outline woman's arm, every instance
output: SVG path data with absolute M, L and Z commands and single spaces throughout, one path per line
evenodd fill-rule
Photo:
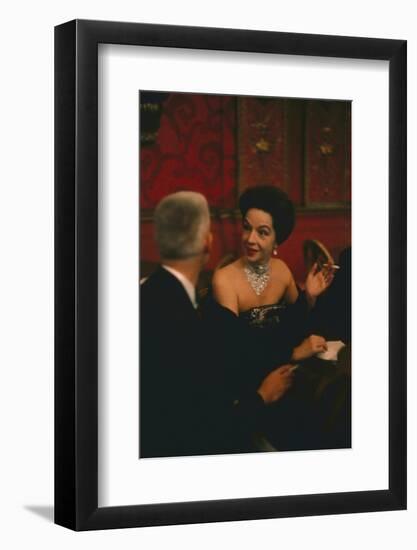
M 299 295 L 298 290 L 291 271 L 284 261 L 277 259 L 275 261 L 277 281 L 279 285 L 285 284 L 285 290 L 283 296 L 284 299 L 287 304 L 294 304 L 297 300 Z
M 289 274 L 289 280 L 287 288 L 284 296 L 285 300 L 288 304 L 292 304 L 296 302 L 298 298 L 299 295 L 297 287 L 291 272 L 292 271 L 288 270 Z
M 214 297 L 219 304 L 227 308 L 232 311 L 235 315 L 239 315 L 238 301 L 238 297 L 233 285 L 233 283 L 227 272 L 225 273 L 223 269 L 215 272 L 213 276 L 212 284 Z

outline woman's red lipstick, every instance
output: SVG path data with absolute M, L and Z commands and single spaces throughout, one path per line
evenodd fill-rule
M 254 256 L 252 255 L 256 254 L 257 250 L 252 248 L 250 248 L 246 246 L 245 248 L 246 252 L 247 255 L 250 256 Z

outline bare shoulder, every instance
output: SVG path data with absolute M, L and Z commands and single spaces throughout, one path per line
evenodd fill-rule
M 213 275 L 213 285 L 222 287 L 227 286 L 233 285 L 235 278 L 239 271 L 240 260 L 238 260 L 226 266 L 215 271 Z
M 284 261 L 280 259 L 275 259 L 275 258 L 271 260 L 271 265 L 273 272 L 273 274 L 283 280 L 287 283 L 289 283 L 292 279 L 292 274 L 290 269 Z
M 238 305 L 238 298 L 237 291 L 235 287 L 237 268 L 234 264 L 230 264 L 214 272 L 212 284 L 213 288 L 213 294 L 218 303 L 231 310 L 234 314 L 238 315 L 239 308 Z

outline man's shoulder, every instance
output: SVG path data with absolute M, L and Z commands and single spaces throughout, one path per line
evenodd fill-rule
M 181 283 L 170 273 L 166 270 L 160 267 L 145 280 L 140 286 L 140 306 L 141 314 L 159 318 L 170 318 L 178 316 L 182 317 L 185 311 L 193 313 L 190 301 Z
M 182 286 L 178 279 L 167 270 L 160 266 L 141 283 L 140 288 L 141 294 L 147 295 L 154 293 L 171 293 L 177 291 L 182 288 Z

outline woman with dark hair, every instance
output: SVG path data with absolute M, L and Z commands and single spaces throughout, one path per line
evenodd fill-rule
M 284 191 L 272 186 L 263 185 L 249 188 L 240 196 L 239 205 L 242 216 L 242 256 L 232 263 L 216 271 L 213 278 L 214 316 L 221 339 L 222 352 L 230 368 L 239 368 L 240 378 L 240 388 L 236 388 L 236 394 L 244 393 L 257 385 L 267 373 L 278 366 L 290 363 L 295 364 L 328 349 L 325 339 L 318 335 L 308 334 L 307 321 L 309 311 L 314 305 L 318 296 L 323 293 L 330 284 L 333 276 L 331 269 L 322 270 L 315 264 L 307 275 L 304 293 L 298 290 L 290 269 L 278 256 L 278 246 L 288 238 L 294 228 L 295 220 L 294 206 Z M 282 442 L 289 438 L 281 430 L 276 435 L 277 415 L 271 414 L 264 427 L 269 441 L 277 439 Z M 309 444 L 301 435 L 298 441 L 283 442 L 284 448 L 309 448 Z M 293 426 L 299 431 L 300 424 L 293 418 Z M 283 407 L 279 404 L 273 408 L 278 410 Z M 296 406 L 295 413 L 300 412 Z
M 300 297 L 290 269 L 278 256 L 278 246 L 290 236 L 295 224 L 295 213 L 293 204 L 284 191 L 272 186 L 265 185 L 249 188 L 240 196 L 239 205 L 242 216 L 242 242 L 243 254 L 239 259 L 216 272 L 213 279 L 213 294 L 218 303 L 246 321 L 248 325 L 258 328 L 280 324 L 281 318 L 286 316 L 285 311 L 289 305 L 296 304 Z M 304 312 L 313 307 L 317 298 L 329 285 L 332 279 L 332 270 L 319 270 L 315 264 L 306 278 L 303 308 Z M 320 336 L 311 335 L 296 346 L 286 360 L 300 361 L 326 350 L 326 341 Z M 301 325 L 291 339 L 285 343 L 290 344 L 300 333 Z

